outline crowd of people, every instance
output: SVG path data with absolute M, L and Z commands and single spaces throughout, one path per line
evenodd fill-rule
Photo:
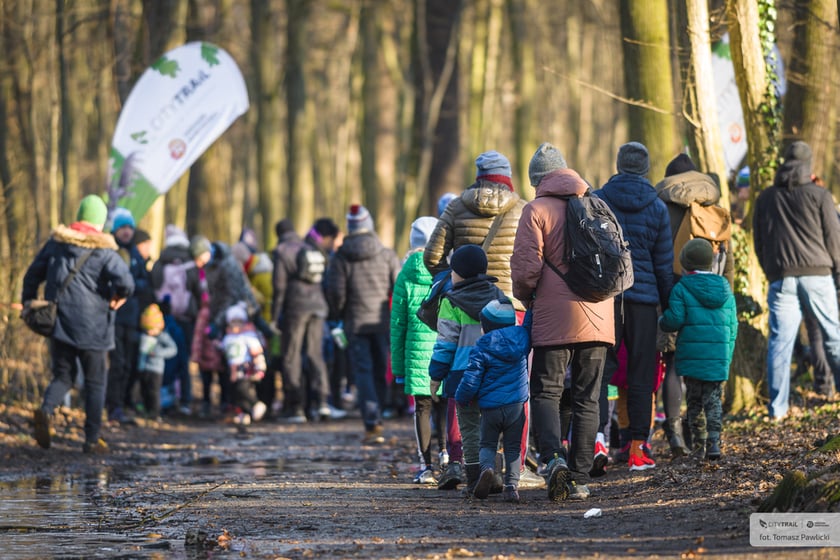
M 687 154 L 676 155 L 655 187 L 649 180 L 650 162 L 646 146 L 632 141 L 618 148 L 615 174 L 596 191 L 550 142 L 540 145 L 527 168 L 535 197 L 528 203 L 515 192 L 509 159 L 493 150 L 476 157 L 476 180 L 461 193 L 440 198 L 437 216 L 421 216 L 411 223 L 409 252 L 402 258 L 381 242 L 368 208 L 356 203 L 348 209 L 344 231 L 331 218 L 318 218 L 302 238 L 288 219 L 275 224 L 277 242 L 271 253 L 262 252 L 254 232 L 246 228 L 233 247 L 167 225 L 159 260 L 150 263 L 151 240 L 124 208 L 109 216 L 104 202 L 94 194 L 82 199 L 75 224 L 58 227 L 27 270 L 23 284 L 24 315 L 43 284 L 46 299 L 58 300 L 57 322 L 51 340 L 53 378 L 34 417 L 34 436 L 40 447 L 51 447 L 51 416 L 81 371 L 85 381 L 85 453 L 108 449 L 100 434 L 103 409 L 111 423 L 162 422 L 165 413 L 229 419 L 241 429 L 268 418 L 291 424 L 341 419 L 352 405 L 360 412 L 363 445 L 385 443 L 384 420 L 399 411 L 413 414 L 418 460 L 414 481 L 484 499 L 498 492 L 504 501 L 518 502 L 520 488 L 546 487 L 549 500 L 587 499 L 592 479 L 605 475 L 609 464 L 640 472 L 657 467 L 651 446 L 658 396 L 664 410 L 663 424 L 671 456 L 715 461 L 722 456 L 722 386 L 728 378 L 737 332 L 729 210 L 713 177 L 698 171 Z M 828 373 L 816 388 L 831 396 L 840 380 L 840 328 L 837 295 L 840 284 L 840 223 L 831 195 L 813 181 L 809 146 L 797 141 L 789 147 L 773 184 L 758 197 L 753 222 L 756 254 L 769 282 L 770 333 L 767 360 L 771 419 L 782 420 L 788 412 L 791 356 L 803 313 L 813 320 Z M 573 230 L 566 221 L 570 200 L 592 196 L 608 208 L 632 257 L 633 282 L 616 297 L 594 301 L 582 297 L 568 279 Z M 431 323 L 417 315 L 432 292 L 438 294 Z M 191 367 L 201 375 L 201 402 L 194 402 Z M 703 213 L 720 220 L 703 230 Z

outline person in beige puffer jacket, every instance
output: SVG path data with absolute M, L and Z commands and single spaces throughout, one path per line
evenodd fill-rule
M 451 252 L 464 245 L 475 244 L 481 247 L 497 215 L 504 214 L 500 227 L 487 250 L 488 266 L 487 274 L 498 278 L 498 286 L 514 303 L 520 324 L 525 307 L 521 302 L 513 300 L 510 278 L 510 262 L 517 227 L 522 210 L 526 203 L 513 189 L 510 163 L 505 156 L 495 151 L 489 151 L 479 155 L 476 160 L 476 181 L 458 197 L 449 202 L 439 220 L 424 251 L 424 263 L 433 276 L 448 268 L 448 258 Z

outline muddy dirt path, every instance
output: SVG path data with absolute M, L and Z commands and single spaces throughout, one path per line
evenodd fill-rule
M 78 438 L 82 419 L 75 411 L 59 418 L 54 448 L 44 451 L 31 441 L 28 410 L 0 407 L 2 454 L 0 477 L 2 558 L 349 558 L 596 558 L 645 557 L 686 558 L 839 558 L 840 549 L 755 549 L 749 545 L 749 515 L 789 467 L 803 465 L 802 447 L 832 431 L 840 432 L 838 404 L 791 429 L 750 420 L 730 424 L 724 440 L 724 459 L 717 464 L 660 461 L 658 469 L 635 474 L 617 466 L 591 486 L 592 498 L 585 502 L 549 503 L 544 490 L 522 490 L 523 504 L 507 504 L 496 495 L 485 501 L 463 499 L 459 493 L 413 484 L 413 432 L 409 419 L 387 421 L 385 445 L 361 446 L 361 422 L 357 419 L 298 426 L 264 423 L 252 426 L 248 437 L 238 436 L 231 425 L 195 420 L 178 421 L 154 427 L 110 427 L 105 435 L 112 452 L 106 456 L 82 455 Z M 808 458 L 810 469 L 839 459 L 835 456 Z M 583 519 L 589 508 L 601 508 L 602 518 Z M 660 433 L 654 449 L 665 454 Z

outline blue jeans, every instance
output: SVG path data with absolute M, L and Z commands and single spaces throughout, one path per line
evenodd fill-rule
M 770 401 L 769 406 L 769 415 L 774 418 L 782 418 L 787 414 L 789 401 L 792 352 L 802 318 L 802 308 L 810 310 L 817 321 L 824 337 L 823 345 L 829 365 L 836 381 L 840 375 L 840 323 L 838 319 L 838 305 L 836 288 L 832 276 L 800 276 L 783 278 L 770 284 L 767 298 L 769 313 L 769 335 L 767 361 L 767 371 Z
M 355 373 L 358 396 L 358 402 L 365 427 L 368 431 L 381 424 L 381 409 L 385 399 L 386 379 L 390 339 L 389 333 L 348 334 L 348 350 L 349 366 Z

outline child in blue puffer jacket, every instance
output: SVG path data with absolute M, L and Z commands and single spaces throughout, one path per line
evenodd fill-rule
M 482 500 L 488 496 L 496 478 L 494 470 L 496 453 L 500 434 L 503 434 L 505 467 L 503 499 L 509 502 L 519 502 L 518 486 L 521 467 L 521 446 L 524 427 L 526 422 L 525 405 L 529 396 L 527 356 L 530 350 L 530 337 L 528 329 L 530 314 L 526 315 L 524 326 L 517 326 L 514 308 L 509 299 L 502 298 L 490 301 L 481 311 L 480 318 L 483 334 L 477 341 L 470 354 L 469 363 L 455 393 L 455 399 L 459 406 L 475 406 L 474 399 L 481 410 L 479 456 L 481 473 L 474 490 L 474 496 Z

